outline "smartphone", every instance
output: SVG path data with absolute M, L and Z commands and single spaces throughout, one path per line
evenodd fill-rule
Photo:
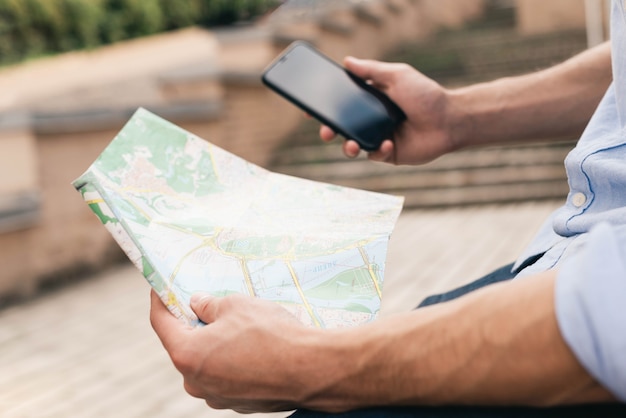
M 396 127 L 407 118 L 403 111 L 385 94 L 350 72 L 317 50 L 309 44 L 301 41 L 295 41 L 263 71 L 262 80 L 264 84 L 318 120 L 346 138 L 355 140 L 363 150 L 372 151 L 378 149 L 384 139 L 392 139 Z

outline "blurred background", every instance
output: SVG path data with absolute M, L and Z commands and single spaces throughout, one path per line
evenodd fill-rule
M 318 124 L 263 86 L 259 78 L 264 67 L 293 40 L 305 39 L 339 62 L 346 55 L 409 63 L 446 86 L 454 87 L 540 69 L 563 60 L 607 38 L 608 1 L 602 0 L 205 0 L 0 0 L 0 416 L 183 416 L 199 407 L 165 408 L 159 394 L 149 407 L 117 410 L 107 401 L 88 413 L 72 400 L 94 373 L 116 380 L 105 363 L 79 377 L 68 372 L 71 364 L 83 369 L 91 361 L 88 355 L 78 363 L 53 334 L 42 334 L 60 321 L 77 327 L 75 333 L 67 331 L 66 339 L 103 337 L 102 344 L 131 335 L 158 346 L 146 322 L 147 287 L 138 276 L 128 280 L 145 294 L 140 310 L 141 322 L 129 325 L 127 311 L 136 290 L 118 290 L 128 274 L 128 261 L 70 183 L 89 166 L 138 107 L 144 107 L 227 150 L 271 170 L 317 180 L 406 196 L 406 210 L 427 213 L 466 210 L 539 202 L 539 217 L 568 192 L 562 161 L 577 138 L 563 138 L 549 145 L 527 144 L 462 151 L 419 167 L 390 167 L 369 162 L 363 157 L 348 161 L 343 157 L 339 143 L 323 144 L 317 137 Z M 107 335 L 91 334 L 95 291 L 100 293 L 120 316 L 110 315 L 101 307 L 100 319 L 113 321 Z M 74 384 L 35 403 L 30 394 L 55 387 L 65 372 Z M 59 397 L 65 399 L 67 409 L 47 409 L 42 406 Z M 144 352 L 135 345 L 130 364 Z M 119 347 L 106 349 L 114 359 Z M 53 365 L 65 361 L 61 374 Z M 101 399 L 96 390 L 87 400 Z M 497 222 L 498 214 L 482 221 Z M 87 344 L 81 354 L 95 349 Z M 158 361 L 168 360 L 159 350 Z M 451 222 L 446 214 L 440 222 Z

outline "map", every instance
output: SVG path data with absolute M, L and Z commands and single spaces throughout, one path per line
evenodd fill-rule
M 240 293 L 276 302 L 288 309 L 305 325 L 323 328 L 351 327 L 373 320 L 380 308 L 388 240 L 401 210 L 404 198 L 312 181 L 275 173 L 248 162 L 143 109 L 139 109 L 86 172 L 72 184 L 174 315 L 192 325 L 201 324 L 189 305 L 191 295 L 197 292 L 206 292 L 218 297 Z

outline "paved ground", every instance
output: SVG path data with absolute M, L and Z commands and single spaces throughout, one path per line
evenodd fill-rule
M 237 416 L 233 412 L 209 410 L 202 401 L 188 397 L 182 387 L 182 380 L 174 369 L 148 323 L 148 285 L 131 265 L 122 265 L 77 284 L 0 312 L 0 417 L 117 417 L 217 417 L 224 418 Z M 390 243 L 384 292 L 383 316 L 410 309 L 427 294 L 444 290 L 470 280 L 512 260 L 530 239 L 546 215 L 557 205 L 553 201 L 509 206 L 496 206 L 436 211 L 411 211 L 401 216 Z M 285 417 L 284 412 L 271 417 Z

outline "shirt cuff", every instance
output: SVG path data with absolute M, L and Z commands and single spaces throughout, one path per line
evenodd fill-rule
M 586 245 L 574 257 L 570 257 L 563 263 L 557 278 L 555 293 L 556 315 L 562 336 L 584 368 L 604 386 L 622 401 L 626 401 L 626 229 L 602 224 L 595 227 L 589 234 Z

